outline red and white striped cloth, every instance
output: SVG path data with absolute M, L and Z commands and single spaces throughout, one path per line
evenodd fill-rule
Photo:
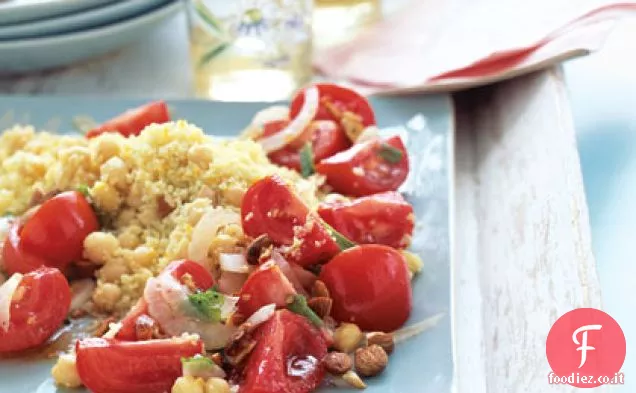
M 327 78 L 349 84 L 367 93 L 389 93 L 415 91 L 423 92 L 450 91 L 487 84 L 547 67 L 567 59 L 587 54 L 600 48 L 606 38 L 622 17 L 636 16 L 636 2 L 598 5 L 599 0 L 509 0 L 503 1 L 413 0 L 408 7 L 346 43 L 323 51 L 315 58 L 314 67 Z

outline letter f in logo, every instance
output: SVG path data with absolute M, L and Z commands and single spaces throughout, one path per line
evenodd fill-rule
M 573 332 L 572 339 L 574 343 L 581 346 L 576 349 L 577 351 L 581 351 L 581 362 L 578 368 L 580 368 L 584 365 L 586 361 L 587 351 L 590 350 L 595 350 L 595 348 L 587 345 L 588 339 L 588 330 L 600 330 L 602 327 L 602 325 L 585 325 L 577 329 Z M 580 343 L 578 340 L 577 335 L 582 332 L 582 339 Z

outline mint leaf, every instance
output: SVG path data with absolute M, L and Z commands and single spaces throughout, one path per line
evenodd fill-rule
M 301 173 L 304 178 L 308 177 L 315 173 L 314 159 L 313 148 L 311 142 L 307 142 L 300 151 L 300 159 Z
M 287 308 L 291 311 L 295 313 L 305 317 L 317 327 L 322 327 L 324 324 L 321 318 L 308 306 L 306 298 L 303 295 L 297 294 L 293 296 L 293 297 L 290 303 L 288 303 Z
M 382 143 L 377 153 L 381 158 L 388 162 L 392 164 L 397 164 L 402 160 L 403 156 L 403 152 L 399 149 L 386 143 Z
M 212 289 L 202 292 L 200 292 L 187 296 L 190 303 L 196 311 L 199 317 L 204 320 L 211 322 L 217 322 L 221 321 L 221 310 L 225 300 L 224 295 Z
M 341 251 L 343 251 L 356 246 L 356 244 L 340 233 L 324 221 L 322 223 L 332 239 L 336 242 Z

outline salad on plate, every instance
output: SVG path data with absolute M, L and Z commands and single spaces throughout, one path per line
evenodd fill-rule
M 398 190 L 409 174 L 409 156 L 400 136 L 380 137 L 371 104 L 356 92 L 334 84 L 316 84 L 299 91 L 289 106 L 273 106 L 256 113 L 240 137 L 218 140 L 183 120 L 174 120 L 166 103 L 159 101 L 129 110 L 103 123 L 90 125 L 82 135 L 59 135 L 18 125 L 0 134 L 0 356 L 18 356 L 46 349 L 63 335 L 73 334 L 69 347 L 54 351 L 57 361 L 51 371 L 55 383 L 66 388 L 85 387 L 94 393 L 271 393 L 309 393 L 325 385 L 365 388 L 365 380 L 384 372 L 397 342 L 417 332 L 417 326 L 402 329 L 412 309 L 411 279 L 423 268 L 420 257 L 408 251 L 415 225 L 414 209 Z

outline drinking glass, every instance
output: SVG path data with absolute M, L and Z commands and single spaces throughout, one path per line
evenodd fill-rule
M 195 92 L 197 96 L 222 101 L 273 101 L 287 99 L 300 87 L 311 80 L 312 33 L 311 26 L 312 0 L 186 0 L 190 33 L 190 46 L 191 60 L 194 73 Z

